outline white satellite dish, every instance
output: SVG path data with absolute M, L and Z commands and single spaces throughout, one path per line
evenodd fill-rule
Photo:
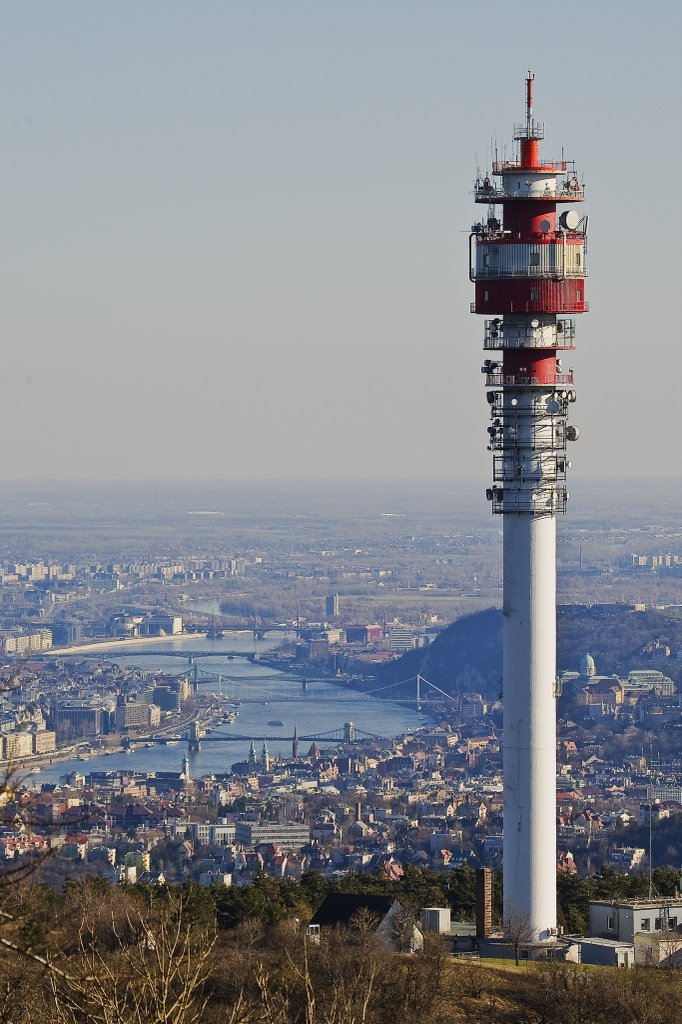
M 535 319 L 534 319 L 532 320 L 531 321 L 531 328 L 535 328 L 539 327 L 539 320 Z
M 560 221 L 561 225 L 566 229 L 573 232 L 578 227 L 581 218 L 575 210 L 568 210 L 561 214 Z

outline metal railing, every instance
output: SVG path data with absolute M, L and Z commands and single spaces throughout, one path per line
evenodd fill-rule
M 528 121 L 514 123 L 513 128 L 513 137 L 518 140 L 527 138 L 540 140 L 544 138 L 544 123 L 538 121 L 532 117 L 529 123 Z
M 493 487 L 490 491 L 493 514 L 503 514 L 507 512 L 525 512 L 537 515 L 548 515 L 558 513 L 565 513 L 568 499 L 568 493 L 565 488 L 549 487 L 545 489 L 539 488 L 532 492 L 516 492 L 510 493 L 510 488 Z
M 493 312 L 499 312 L 501 316 L 505 313 L 527 313 L 531 312 L 562 313 L 580 313 L 589 311 L 589 303 L 584 301 L 577 302 L 559 301 L 553 304 L 548 301 L 537 300 L 522 302 L 512 302 L 508 303 L 505 299 L 496 297 L 494 301 L 499 304 L 497 309 L 481 309 L 480 313 L 489 315 Z M 470 313 L 479 313 L 476 302 L 470 302 Z
M 555 487 L 557 483 L 565 481 L 567 470 L 567 460 L 564 453 L 560 453 L 554 459 L 545 455 L 541 457 L 539 464 L 533 452 L 529 452 L 527 458 L 513 462 L 508 453 L 493 455 L 493 482 L 500 484 L 528 482 L 534 482 L 539 489 Z M 530 461 L 535 459 L 536 466 L 530 466 Z
M 492 266 L 479 269 L 472 266 L 470 276 L 472 280 L 483 279 L 525 278 L 555 280 L 588 278 L 587 266 L 582 265 L 578 267 L 554 268 L 527 266 L 509 269 Z
M 492 185 L 475 185 L 473 194 L 477 202 L 484 202 L 493 203 L 511 200 L 532 200 L 583 201 L 585 196 L 584 187 L 580 184 L 574 186 L 564 183 L 556 189 L 546 189 L 542 192 L 534 193 L 517 190 L 513 192 L 509 192 L 504 189 Z
M 527 348 L 548 349 L 555 348 L 560 350 L 567 349 L 572 349 L 576 347 L 573 335 L 556 335 L 550 338 L 543 336 L 535 338 L 531 335 L 506 337 L 502 334 L 495 337 L 489 335 L 484 338 L 484 350 L 498 351 L 519 348 Z
M 542 437 L 526 442 L 519 442 L 516 438 L 510 437 L 509 433 L 497 433 L 489 436 L 490 440 L 487 448 L 492 452 L 518 452 L 522 454 L 533 452 L 543 455 L 554 452 L 564 455 L 567 450 L 566 435 L 562 430 L 554 436 L 546 439 Z
M 536 377 L 530 377 L 520 374 L 508 374 L 494 372 L 486 374 L 486 386 L 504 386 L 508 385 L 517 386 L 553 386 L 559 384 L 573 384 L 573 373 L 557 373 L 550 375 L 550 379 L 546 380 L 541 380 Z

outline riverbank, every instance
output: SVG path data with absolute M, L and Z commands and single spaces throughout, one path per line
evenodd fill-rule
M 22 757 L 18 759 L 0 760 L 0 777 L 4 777 L 5 780 L 13 776 L 17 773 L 47 764 L 56 763 L 63 760 L 69 760 L 79 756 L 79 752 L 91 748 L 88 743 L 79 742 L 66 747 Z
M 133 652 L 147 647 L 179 641 L 183 643 L 201 640 L 207 641 L 207 632 L 198 632 L 196 633 L 185 633 L 161 636 L 132 638 L 128 639 L 106 640 L 60 648 L 51 648 L 45 652 L 40 652 L 41 656 L 52 656 L 57 657 L 96 653 L 117 650 L 129 650 Z M 247 630 L 231 630 L 226 632 L 236 635 L 250 635 L 253 631 Z

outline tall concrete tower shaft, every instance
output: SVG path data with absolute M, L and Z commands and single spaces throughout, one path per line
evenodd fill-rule
M 582 203 L 585 191 L 570 161 L 542 159 L 540 149 L 544 129 L 533 116 L 533 75 L 526 79 L 526 117 L 513 129 L 517 150 L 513 159 L 494 161 L 490 172 L 476 176 L 475 201 L 488 207 L 485 219 L 473 225 L 469 243 L 470 278 L 475 284 L 475 300 L 470 311 L 485 315 L 484 348 L 492 354 L 483 364 L 490 410 L 489 443 L 493 464 L 493 483 L 487 494 L 494 515 L 503 515 L 503 600 L 504 914 L 510 926 L 536 942 L 548 941 L 556 931 L 556 516 L 566 510 L 567 443 L 577 439 L 578 429 L 567 424 L 568 407 L 575 399 L 572 371 L 563 368 L 560 353 L 574 348 L 574 319 L 569 315 L 588 311 L 585 296 L 587 219 L 570 208 L 558 216 L 557 205 Z

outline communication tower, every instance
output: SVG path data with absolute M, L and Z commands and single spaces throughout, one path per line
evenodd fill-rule
M 526 120 L 514 126 L 515 152 L 513 159 L 495 160 L 487 173 L 478 172 L 474 189 L 475 201 L 487 207 L 487 217 L 473 225 L 469 239 L 470 278 L 476 286 L 471 312 L 485 315 L 484 348 L 491 355 L 483 363 L 491 421 L 488 448 L 492 454 L 492 487 L 486 491 L 494 514 L 503 516 L 503 687 L 504 827 L 503 831 L 504 915 L 508 923 L 523 930 L 529 941 L 546 942 L 556 935 L 556 515 L 566 511 L 567 446 L 580 432 L 566 422 L 570 404 L 575 401 L 572 370 L 563 369 L 561 354 L 574 348 L 575 328 L 572 315 L 588 311 L 585 297 L 587 218 L 570 208 L 558 215 L 557 206 L 582 203 L 585 189 L 570 161 L 543 159 L 539 148 L 545 131 L 533 115 L 533 74 L 526 79 Z

